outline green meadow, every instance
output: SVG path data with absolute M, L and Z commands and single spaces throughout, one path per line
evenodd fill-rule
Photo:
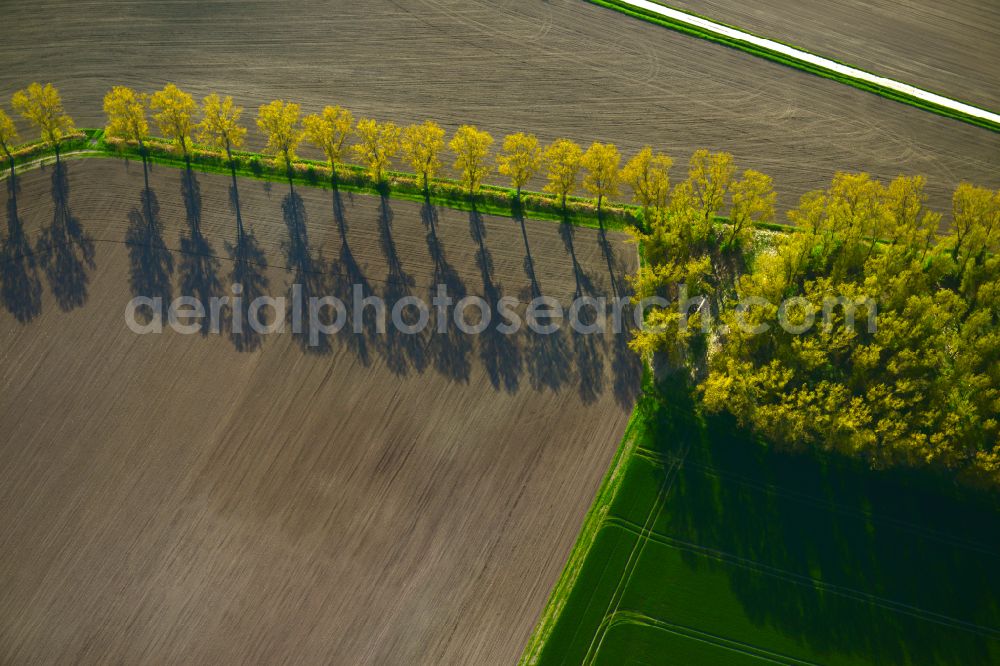
M 700 417 L 688 392 L 667 386 L 658 393 L 647 389 L 638 405 L 615 464 L 582 533 L 574 555 L 522 660 L 528 664 L 742 664 L 746 663 L 825 664 L 1000 664 L 1000 533 L 992 500 L 932 475 L 907 471 L 876 472 L 846 461 L 776 453 L 750 438 L 725 417 Z

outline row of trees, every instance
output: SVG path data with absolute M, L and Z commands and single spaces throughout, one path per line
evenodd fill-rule
M 339 168 L 351 156 L 366 168 L 371 179 L 380 184 L 397 162 L 414 171 L 426 192 L 442 170 L 445 151 L 450 151 L 454 170 L 467 194 L 475 194 L 494 170 L 507 179 L 519 198 L 523 187 L 540 175 L 546 177 L 545 191 L 555 195 L 565 210 L 568 198 L 582 189 L 595 199 L 598 210 L 610 199 L 620 195 L 623 184 L 631 190 L 633 201 L 641 206 L 646 220 L 660 218 L 690 201 L 706 215 L 700 222 L 707 225 L 722 206 L 722 190 L 734 176 L 731 157 L 718 159 L 701 150 L 691 161 L 692 174 L 672 192 L 669 175 L 673 159 L 646 146 L 621 167 L 622 158 L 615 145 L 595 142 L 585 149 L 572 140 L 561 138 L 544 147 L 534 134 L 519 132 L 505 136 L 494 155 L 494 137 L 472 125 L 461 125 L 447 142 L 445 130 L 432 120 L 404 127 L 366 117 L 356 120 L 350 110 L 328 105 L 320 113 L 303 115 L 298 104 L 277 99 L 258 108 L 256 125 L 266 141 L 264 152 L 291 175 L 299 147 L 304 141 L 323 152 L 335 180 Z M 113 87 L 105 96 L 106 138 L 136 144 L 144 158 L 150 135 L 150 115 L 159 132 L 185 160 L 190 160 L 197 144 L 225 155 L 235 174 L 234 152 L 244 146 L 248 128 L 241 123 L 243 111 L 229 96 L 207 95 L 199 105 L 191 95 L 171 83 L 149 95 L 124 86 Z M 71 118 L 62 112 L 57 91 L 50 85 L 33 84 L 15 95 L 14 107 L 41 130 L 42 139 L 57 149 L 60 142 L 75 132 Z M 738 186 L 734 201 L 751 198 L 740 210 L 755 210 L 755 217 L 768 220 L 773 214 L 773 195 L 770 178 L 748 170 Z M 11 149 L 18 137 L 12 120 L 0 108 L 0 144 L 14 166 Z M 732 241 L 737 242 L 745 228 L 742 223 L 734 226 Z

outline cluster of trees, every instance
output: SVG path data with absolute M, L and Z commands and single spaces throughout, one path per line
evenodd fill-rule
M 655 309 L 648 318 L 658 326 L 638 335 L 633 344 L 641 353 L 658 355 L 665 364 L 686 365 L 697 380 L 704 405 L 711 411 L 726 411 L 773 443 L 792 449 L 817 448 L 865 458 L 873 467 L 933 465 L 1000 483 L 1000 204 L 1000 193 L 963 183 L 954 191 L 952 218 L 946 234 L 940 235 L 942 216 L 928 208 L 923 177 L 900 177 L 885 184 L 865 174 L 836 174 L 829 189 L 807 193 L 789 216 L 801 233 L 776 235 L 756 252 L 748 234 L 748 225 L 773 216 L 773 200 L 759 194 L 770 189 L 765 177 L 748 171 L 741 181 L 731 182 L 727 156 L 717 155 L 693 159 L 688 192 L 673 190 L 665 219 L 657 219 L 642 237 L 648 263 L 634 279 L 638 296 L 665 295 L 675 285 L 686 282 L 688 298 L 712 294 L 715 307 L 696 312 L 684 327 L 677 307 Z M 703 226 L 728 189 L 731 226 Z M 719 326 L 700 326 L 711 315 Z M 775 325 L 783 314 L 788 326 Z

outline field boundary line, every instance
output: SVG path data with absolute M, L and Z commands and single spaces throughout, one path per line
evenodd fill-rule
M 550 635 L 560 619 L 564 607 L 576 584 L 577 579 L 604 524 L 624 478 L 627 466 L 638 443 L 634 430 L 640 417 L 638 403 L 633 409 L 620 444 L 590 507 L 565 565 L 535 625 L 532 633 L 518 662 L 519 666 L 532 666 L 538 663 Z
M 966 631 L 984 638 L 1000 641 L 1000 630 L 921 608 L 916 606 L 825 581 L 764 564 L 720 550 L 673 537 L 644 527 L 620 516 L 610 516 L 605 523 L 646 538 L 647 540 L 667 547 L 699 554 L 705 557 L 770 576 L 786 582 L 823 591 L 856 601 L 867 602 L 885 609 L 939 625 Z
M 653 617 L 634 611 L 617 611 L 609 623 L 608 631 L 615 626 L 632 625 L 640 626 L 670 633 L 717 647 L 750 656 L 773 663 L 784 664 L 793 664 L 799 666 L 819 666 L 819 664 L 762 648 L 758 646 L 702 631 L 694 628 Z
M 763 38 L 741 29 L 648 0 L 585 0 L 592 3 L 686 34 L 724 45 L 760 57 L 869 92 L 927 111 L 1000 133 L 1000 115 L 977 106 L 842 63 L 772 39 Z

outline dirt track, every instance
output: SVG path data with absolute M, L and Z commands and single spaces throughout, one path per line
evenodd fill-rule
M 583 142 L 610 139 L 628 153 L 647 143 L 663 147 L 683 163 L 695 147 L 733 151 L 741 166 L 757 168 L 775 177 L 782 207 L 794 206 L 803 191 L 827 185 L 836 170 L 866 170 L 886 179 L 902 173 L 925 173 L 936 206 L 947 211 L 953 186 L 964 178 L 994 188 L 1000 186 L 1000 136 L 728 49 L 653 26 L 579 0 L 517 2 L 422 0 L 404 3 L 378 0 L 362 4 L 309 2 L 293 5 L 269 2 L 149 3 L 130 0 L 85 13 L 69 2 L 20 3 L 7 9 L 11 33 L 0 49 L 6 67 L 0 89 L 4 96 L 33 79 L 51 79 L 64 90 L 67 103 L 83 125 L 102 124 L 101 97 L 113 83 L 153 89 L 171 80 L 199 95 L 215 90 L 230 93 L 249 109 L 278 96 L 301 101 L 309 111 L 328 103 L 341 103 L 357 112 L 406 123 L 432 117 L 451 129 L 464 122 L 477 123 L 498 135 L 513 130 L 533 130 L 546 140 L 565 134 Z M 943 43 L 957 43 L 967 38 L 953 23 L 935 23 Z M 913 49 L 925 49 L 927 40 L 918 40 Z M 876 4 L 886 12 L 893 3 Z
M 229 285 L 234 265 L 224 247 L 235 236 L 225 177 L 201 175 L 183 197 L 181 172 L 160 167 L 153 173 L 154 213 L 168 247 L 215 251 L 218 261 L 171 252 L 173 272 L 167 284 L 156 278 L 168 255 L 123 244 L 126 237 L 141 241 L 148 225 L 139 212 L 142 171 L 135 163 L 70 162 L 67 203 L 94 250 L 92 269 L 78 249 L 39 265 L 40 312 L 10 300 L 27 273 L 23 261 L 3 265 L 5 309 L 0 309 L 0 657 L 3 663 L 238 663 L 514 663 L 550 591 L 624 427 L 637 367 L 602 338 L 589 346 L 567 334 L 556 349 L 521 336 L 513 349 L 496 340 L 426 340 L 418 347 L 376 335 L 307 352 L 291 333 L 261 339 L 258 350 L 240 352 L 228 335 L 134 335 L 121 316 L 135 284 L 152 293 L 198 293 Z M 417 204 L 391 202 L 385 217 L 375 197 L 345 198 L 343 212 L 347 243 L 342 242 L 328 191 L 299 188 L 301 204 L 289 208 L 287 186 L 241 182 L 241 208 L 271 268 L 246 282 L 268 278 L 270 294 L 282 295 L 291 278 L 324 280 L 323 275 L 349 275 L 382 294 L 396 284 L 418 295 L 439 278 L 471 294 L 531 294 L 521 230 L 513 220 L 440 211 L 432 239 Z M 575 230 L 576 271 L 558 224 L 527 222 L 535 278 L 543 292 L 562 299 L 575 293 L 578 279 L 594 294 L 609 289 L 609 269 L 595 231 Z M 55 219 L 50 170 L 22 176 L 17 211 L 32 244 Z M 620 272 L 632 267 L 634 249 L 610 238 Z M 200 212 L 200 236 L 190 230 Z M 399 265 L 387 269 L 393 247 Z
M 850 65 L 993 110 L 1000 109 L 1000 89 L 997 85 L 997 73 L 1000 69 L 1000 5 L 991 0 L 954 0 L 944 3 L 933 0 L 909 0 L 905 2 L 871 2 L 864 0 L 758 0 L 749 3 L 735 0 L 668 0 L 662 4 L 689 11 L 844 62 Z

